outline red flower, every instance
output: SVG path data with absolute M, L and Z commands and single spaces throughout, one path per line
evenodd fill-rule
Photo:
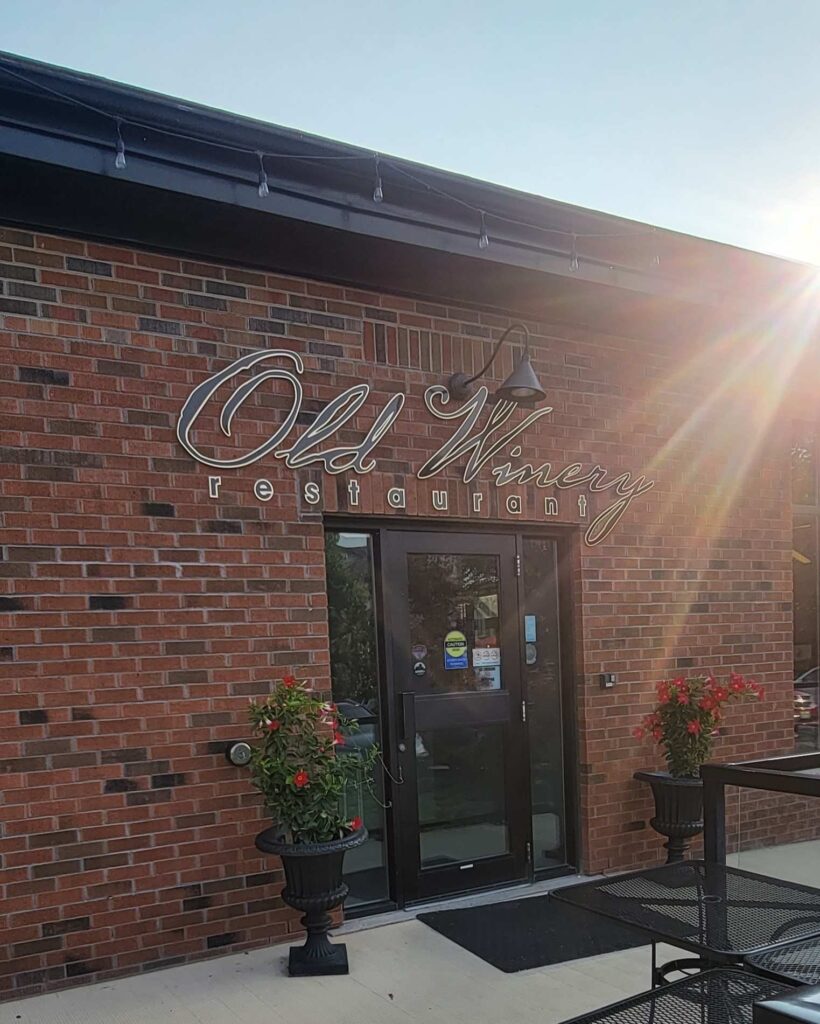
M 633 728 L 632 733 L 633 737 L 641 740 L 644 736 L 644 729 L 638 725 L 637 727 Z
M 687 731 L 691 734 L 696 735 L 701 732 L 701 724 L 699 720 L 693 718 L 687 725 Z
M 685 705 L 689 704 L 689 697 L 687 693 L 680 689 L 677 695 L 677 703 L 681 705 Z
M 761 686 L 757 686 L 755 691 L 757 696 L 758 700 L 763 700 L 765 696 L 765 689 Z
M 296 684 L 296 678 L 292 675 L 286 675 L 283 679 L 283 684 L 287 689 L 293 688 Z
M 707 694 L 702 697 L 697 706 L 702 710 L 711 711 L 715 708 L 716 704 L 715 698 Z
M 345 742 L 345 738 L 343 734 L 339 731 L 335 731 L 333 741 L 334 745 L 343 745 Z
M 281 726 L 279 720 L 274 719 L 272 720 L 268 720 L 266 724 L 269 731 L 273 732 L 278 730 Z
M 363 822 L 362 818 L 360 816 L 356 816 L 350 821 L 349 826 L 352 831 L 357 831 L 362 828 Z
M 735 678 L 730 682 L 729 687 L 730 691 L 734 693 L 739 693 L 744 691 L 747 687 L 744 681 L 740 678 Z
M 309 784 L 310 778 L 308 772 L 304 770 L 298 770 L 293 777 L 293 782 L 296 787 L 300 789 L 305 787 Z
M 652 730 L 653 738 L 657 741 L 661 740 L 663 734 L 661 728 L 657 727 Z

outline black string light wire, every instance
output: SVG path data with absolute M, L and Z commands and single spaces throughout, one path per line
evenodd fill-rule
M 52 95 L 69 104 L 88 110 L 114 124 L 116 149 L 115 168 L 120 171 L 126 169 L 126 153 L 122 130 L 126 126 L 238 154 L 256 155 L 259 164 L 256 185 L 258 195 L 264 199 L 271 192 L 264 161 L 299 160 L 309 162 L 350 162 L 375 161 L 375 182 L 372 196 L 373 202 L 379 204 L 384 201 L 384 190 L 381 170 L 383 166 L 411 181 L 427 192 L 464 209 L 471 211 L 479 217 L 478 247 L 483 250 L 489 247 L 490 239 L 487 220 L 540 232 L 550 236 L 569 239 L 571 246 L 569 256 L 571 271 L 578 271 L 580 262 L 577 249 L 578 239 L 629 239 L 657 235 L 656 227 L 627 231 L 577 232 L 530 222 L 484 209 L 430 183 L 394 161 L 379 154 L 310 154 L 269 152 L 240 146 L 133 119 L 88 103 L 29 77 L 7 66 L 0 61 L 0 72 L 18 80 L 30 87 Z M 661 263 L 656 247 L 650 262 L 656 269 Z

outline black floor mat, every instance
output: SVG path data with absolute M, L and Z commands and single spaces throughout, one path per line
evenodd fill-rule
M 431 912 L 418 915 L 418 919 L 464 948 L 503 971 L 508 973 L 649 944 L 646 936 L 625 926 L 550 900 L 547 895 L 462 909 Z

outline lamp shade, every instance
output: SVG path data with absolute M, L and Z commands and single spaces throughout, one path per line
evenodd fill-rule
M 538 379 L 532 366 L 528 352 L 524 352 L 520 361 L 512 373 L 495 392 L 496 398 L 523 404 L 533 404 L 546 398 L 546 394 Z

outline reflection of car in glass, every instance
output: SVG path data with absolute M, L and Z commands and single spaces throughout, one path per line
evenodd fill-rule
M 815 667 L 800 675 L 794 682 L 794 720 L 796 729 L 802 724 L 812 724 L 818 722 L 818 687 L 820 683 L 820 667 Z
M 343 720 L 341 731 L 346 740 L 340 749 L 346 752 L 351 752 L 355 750 L 365 750 L 374 746 L 377 741 L 378 719 L 377 714 L 366 705 L 354 701 L 342 700 L 337 703 L 338 710 Z M 344 719 L 351 723 L 355 723 L 355 727 L 344 723 Z

